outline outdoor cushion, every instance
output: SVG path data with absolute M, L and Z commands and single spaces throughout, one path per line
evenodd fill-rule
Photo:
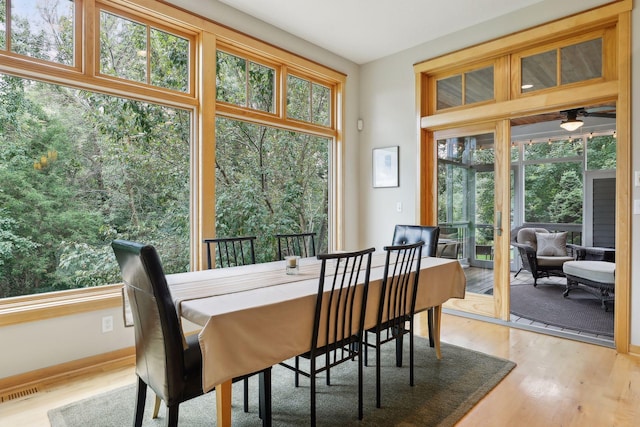
M 567 236 L 567 232 L 549 233 L 542 233 L 536 232 L 535 234 L 537 242 L 537 248 L 536 253 L 538 257 L 543 256 L 559 256 L 563 257 L 567 256 L 566 240 Z
M 564 273 L 575 277 L 587 279 L 591 281 L 606 284 L 615 284 L 615 263 L 606 262 L 604 261 L 571 261 L 565 263 L 563 266 Z
M 536 256 L 538 266 L 543 267 L 560 267 L 564 265 L 568 261 L 572 261 L 575 259 L 570 256 Z
M 533 228 L 525 227 L 518 230 L 516 240 L 518 243 L 530 246 L 535 250 L 537 249 L 536 238 L 536 233 L 548 233 L 547 229 L 537 228 Z

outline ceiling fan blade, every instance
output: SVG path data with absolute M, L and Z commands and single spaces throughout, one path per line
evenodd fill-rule
M 616 113 L 614 112 L 610 113 L 600 112 L 585 112 L 584 115 L 586 117 L 591 117 L 610 118 L 616 118 Z

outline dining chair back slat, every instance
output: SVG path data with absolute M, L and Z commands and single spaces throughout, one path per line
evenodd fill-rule
M 277 260 L 283 260 L 285 256 L 292 255 L 297 255 L 303 257 L 311 257 L 316 256 L 315 237 L 315 233 L 311 232 L 307 233 L 287 234 L 277 234 L 274 236 L 277 241 Z
M 203 243 L 205 243 L 207 248 L 207 268 L 210 269 L 214 267 L 214 259 L 216 267 L 220 268 L 244 265 L 255 264 L 255 251 L 254 244 L 256 236 L 247 236 L 245 237 L 236 237 L 220 238 L 204 239 Z

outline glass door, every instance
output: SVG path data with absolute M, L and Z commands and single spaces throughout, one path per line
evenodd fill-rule
M 465 135 L 461 134 L 436 133 L 438 164 L 438 222 L 441 229 L 438 250 L 438 256 L 457 259 L 463 267 L 467 278 L 467 292 L 482 295 L 493 295 L 494 283 L 494 255 L 495 172 L 494 132 L 479 132 Z

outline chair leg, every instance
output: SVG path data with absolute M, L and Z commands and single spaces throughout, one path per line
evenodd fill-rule
M 161 400 L 156 394 L 155 398 L 154 409 L 153 408 L 152 418 L 155 419 L 158 417 L 159 410 L 160 408 Z
M 140 427 L 142 424 L 147 391 L 147 384 L 138 376 L 137 393 L 137 397 L 135 411 L 134 423 L 134 427 Z
M 249 412 L 249 383 L 248 378 L 243 379 L 244 391 L 244 411 L 245 413 Z
M 403 338 L 404 334 L 401 330 L 399 326 L 398 333 L 395 340 L 396 346 L 396 365 L 397 367 L 401 367 L 403 362 Z
M 179 408 L 179 404 L 176 404 L 171 406 L 167 406 L 166 419 L 166 426 L 169 427 L 177 427 L 178 423 Z
M 410 322 L 409 334 L 410 348 L 410 386 L 414 386 L 414 344 L 413 323 L 413 319 L 411 319 Z M 430 342 L 432 339 L 432 335 L 430 332 Z
M 271 368 L 269 368 L 259 373 L 259 401 L 260 415 L 263 427 L 270 427 L 272 424 L 272 398 L 271 375 Z
M 358 419 L 361 420 L 363 419 L 363 363 L 362 354 L 363 353 L 359 352 L 357 358 L 358 356 Z M 379 363 L 376 365 L 379 366 Z
M 331 352 L 327 352 L 325 353 L 326 379 L 326 384 L 327 386 L 331 385 L 330 380 L 330 367 L 329 369 L 330 363 L 330 356 Z
M 364 357 L 365 355 L 364 362 L 364 366 L 368 366 L 368 332 L 366 331 L 364 331 Z
M 427 311 L 428 330 L 429 338 L 429 344 L 432 349 L 434 346 L 433 325 L 433 308 L 429 308 Z
M 315 427 L 316 423 L 316 395 L 315 397 L 316 391 L 316 366 L 315 359 L 313 356 L 310 361 L 310 395 L 310 415 L 311 427 Z
M 381 346 L 379 333 L 376 333 L 376 349 L 375 347 L 376 353 L 376 407 L 379 408 L 381 407 L 381 356 L 381 352 L 380 348 Z

